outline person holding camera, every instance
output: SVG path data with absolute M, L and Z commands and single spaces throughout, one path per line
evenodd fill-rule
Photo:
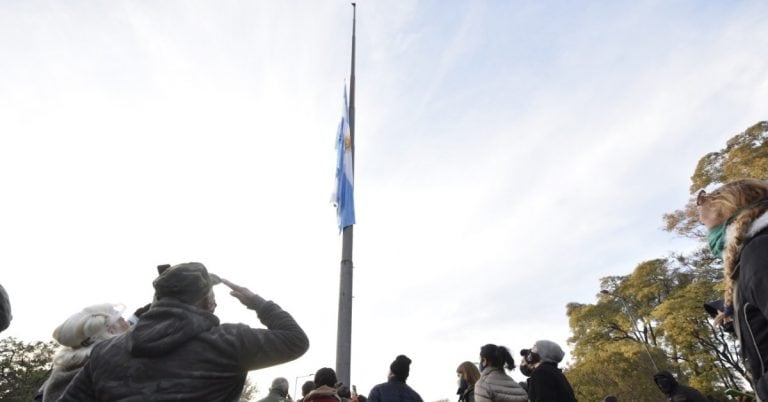
M 501 402 L 528 401 L 528 396 L 521 386 L 505 372 L 505 368 L 512 371 L 515 367 L 514 360 L 506 347 L 492 344 L 487 344 L 481 348 L 480 355 L 480 362 L 479 367 L 481 375 L 475 386 L 474 402 Z
M 229 402 L 238 400 L 242 392 L 248 371 L 275 365 L 293 360 L 305 353 L 309 346 L 308 338 L 290 314 L 246 288 L 209 274 L 204 265 L 199 263 L 185 263 L 169 267 L 158 267 L 159 275 L 153 282 L 155 297 L 150 309 L 142 315 L 132 330 L 100 343 L 95 346 L 88 361 L 66 390 L 59 402 L 121 401 L 184 401 Z M 268 328 L 252 328 L 244 324 L 221 324 L 214 314 L 216 304 L 212 286 L 220 281 L 231 289 L 230 294 L 258 315 L 259 320 Z
M 546 340 L 540 340 L 535 342 L 534 346 L 530 349 L 525 349 L 521 351 L 527 365 L 533 368 L 528 381 L 528 393 L 530 402 L 577 402 L 572 388 L 566 377 L 557 366 L 562 360 L 564 356 L 564 352 L 560 346 L 554 342 Z
M 725 184 L 710 193 L 702 190 L 697 194 L 696 203 L 700 222 L 707 228 L 709 249 L 712 255 L 723 260 L 725 288 L 723 311 L 719 313 L 715 322 L 725 324 L 729 319 L 733 319 L 733 327 L 741 345 L 741 352 L 747 363 L 758 400 L 768 401 L 768 377 L 765 372 L 768 365 L 768 227 L 768 182 L 764 180 L 742 179 Z

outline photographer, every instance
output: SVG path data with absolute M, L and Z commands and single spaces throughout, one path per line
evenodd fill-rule
M 564 374 L 557 366 L 564 356 L 564 352 L 560 346 L 554 342 L 546 340 L 538 340 L 531 349 L 525 349 L 520 352 L 527 365 L 533 367 L 528 383 L 528 394 L 530 402 L 577 402 L 571 386 Z

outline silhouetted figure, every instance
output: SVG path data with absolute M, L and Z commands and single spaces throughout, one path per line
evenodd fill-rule
M 268 395 L 264 398 L 257 402 L 288 402 L 291 400 L 288 396 L 289 384 L 288 380 L 282 377 L 276 377 L 273 381 L 269 389 Z
M 0 332 L 1 332 L 8 328 L 12 319 L 11 307 L 9 297 L 5 289 L 0 284 Z
M 710 401 L 697 390 L 693 388 L 679 384 L 674 377 L 669 371 L 659 371 L 654 376 L 654 381 L 658 387 L 667 397 L 667 401 L 674 402 L 708 402 Z
M 406 383 L 410 370 L 411 360 L 404 355 L 399 355 L 391 364 L 387 382 L 379 384 L 373 387 L 368 396 L 368 402 L 423 402 L 419 394 L 409 386 Z

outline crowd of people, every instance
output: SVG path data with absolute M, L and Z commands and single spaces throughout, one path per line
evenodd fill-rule
M 248 372 L 294 360 L 304 354 L 310 345 L 307 336 L 289 313 L 246 288 L 212 274 L 201 263 L 186 263 L 173 266 L 158 266 L 158 277 L 153 282 L 154 300 L 126 320 L 121 306 L 109 304 L 91 305 L 68 318 L 53 331 L 53 338 L 61 345 L 53 359 L 53 367 L 37 398 L 41 401 L 83 402 L 94 401 L 236 401 L 240 399 Z M 716 309 L 716 323 L 733 329 L 740 343 L 757 401 L 768 401 L 768 291 L 768 181 L 744 179 L 725 184 L 709 193 L 702 190 L 697 194 L 696 204 L 700 222 L 707 228 L 709 248 L 713 255 L 723 259 L 725 297 Z M 483 345 L 479 351 L 479 365 L 466 360 L 457 367 L 459 402 L 567 402 L 576 401 L 574 390 L 558 365 L 566 354 L 557 343 L 540 339 L 531 348 L 520 350 L 520 372 L 528 378 L 519 384 L 506 373 L 516 365 L 507 347 L 491 344 Z M 367 398 L 339 383 L 333 368 L 318 369 L 313 380 L 302 385 L 302 402 L 423 402 L 419 394 L 407 384 L 411 362 L 407 356 L 399 354 L 391 364 L 388 381 L 372 387 Z M 230 294 L 255 313 L 265 328 L 253 328 L 244 324 L 222 324 L 214 313 L 217 304 L 212 287 L 220 283 L 230 288 Z M 661 370 L 652 379 L 670 401 L 707 401 L 697 390 L 678 383 L 671 373 Z M 286 378 L 275 378 L 263 402 L 291 402 Z M 0 285 L 0 331 L 5 330 L 13 320 L 7 291 Z M 607 396 L 605 402 L 618 402 L 615 396 Z

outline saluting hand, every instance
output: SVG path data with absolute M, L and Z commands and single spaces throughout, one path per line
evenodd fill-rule
M 244 305 L 248 306 L 252 306 L 255 304 L 262 304 L 265 300 L 262 298 L 248 289 L 248 288 L 237 285 L 226 279 L 221 278 L 222 283 L 223 283 L 231 289 L 230 295 L 236 298 Z

